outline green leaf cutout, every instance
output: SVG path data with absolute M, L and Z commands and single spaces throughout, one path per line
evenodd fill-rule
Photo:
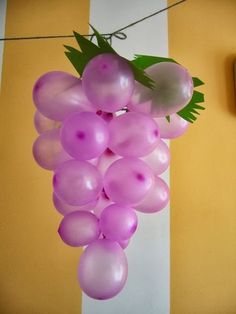
M 191 100 L 183 109 L 176 113 L 179 115 L 179 116 L 191 123 L 194 123 L 192 122 L 196 121 L 197 117 L 196 115 L 200 115 L 199 110 L 205 110 L 205 107 L 198 105 L 198 103 L 204 102 L 204 94 L 198 91 L 195 91 L 194 89 L 193 95 Z
M 140 55 L 136 54 L 135 57 L 135 58 L 132 62 L 133 64 L 139 68 L 144 70 L 145 69 L 148 67 L 157 63 L 166 62 L 172 62 L 177 63 L 176 61 L 170 58 L 160 57 L 156 56 Z
M 192 77 L 193 82 L 194 86 L 194 87 L 198 87 L 199 86 L 204 85 L 204 82 L 200 80 L 200 79 L 196 77 Z

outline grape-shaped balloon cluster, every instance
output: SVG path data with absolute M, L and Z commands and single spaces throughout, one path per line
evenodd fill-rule
M 54 171 L 53 182 L 53 203 L 58 212 L 64 216 L 58 230 L 61 239 L 68 245 L 75 247 L 85 247 L 78 266 L 78 277 L 81 288 L 89 296 L 96 299 L 110 299 L 121 291 L 125 284 L 128 272 L 127 260 L 124 250 L 137 229 L 138 221 L 136 211 L 147 213 L 157 212 L 165 208 L 169 200 L 169 186 L 160 176 L 168 168 L 170 159 L 169 148 L 163 140 L 178 137 L 188 129 L 188 123 L 175 113 L 188 103 L 192 96 L 193 90 L 192 78 L 184 68 L 176 63 L 164 62 L 152 66 L 146 70 L 155 83 L 154 90 L 135 82 L 133 73 L 128 63 L 117 54 L 105 53 L 92 58 L 85 68 L 81 79 L 64 72 L 56 71 L 46 73 L 37 80 L 33 92 L 33 97 L 37 110 L 35 114 L 35 127 L 39 134 L 33 146 L 33 154 L 36 161 L 43 168 Z M 166 121 L 165 115 L 170 115 L 170 122 Z

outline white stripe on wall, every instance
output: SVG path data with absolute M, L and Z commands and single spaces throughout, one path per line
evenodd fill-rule
M 168 314 L 170 310 L 170 285 L 169 283 L 170 273 L 169 214 L 169 207 L 159 213 L 150 215 L 139 214 L 139 227 L 130 244 L 126 252 L 128 257 L 129 269 L 129 276 L 125 287 L 121 293 L 116 297 L 107 301 L 97 301 L 89 298 L 83 294 L 82 314 Z M 111 32 L 147 15 L 167 6 L 167 0 L 133 0 L 129 1 L 125 0 L 90 0 L 90 23 L 101 32 Z M 168 56 L 168 42 L 167 13 L 164 12 L 131 28 L 125 32 L 128 37 L 125 41 L 113 40 L 113 47 L 123 56 L 131 59 L 134 53 L 164 56 Z M 164 173 L 164 179 L 169 183 L 169 172 Z
M 0 0 L 0 36 L 1 38 L 4 37 L 5 33 L 5 26 L 6 14 L 6 10 L 7 0 Z M 1 90 L 1 82 L 2 72 L 3 56 L 4 42 L 0 42 L 0 92 Z

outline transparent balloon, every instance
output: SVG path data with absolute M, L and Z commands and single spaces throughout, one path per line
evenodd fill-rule
M 160 137 L 164 139 L 173 139 L 178 137 L 184 134 L 187 130 L 189 126 L 189 122 L 182 118 L 177 114 L 174 114 L 170 116 L 170 122 L 168 122 L 166 118 L 155 118 L 155 120 L 158 125 L 158 126 L 160 133 Z
M 45 116 L 53 120 L 59 121 L 63 120 L 71 114 L 77 112 L 85 111 L 89 111 L 96 112 L 96 108 L 91 104 L 85 95 L 82 86 L 81 79 L 78 78 L 68 73 L 60 71 L 52 71 L 46 73 L 40 77 L 37 81 L 34 86 L 33 93 L 33 99 L 36 106 L 39 111 Z
M 80 160 L 87 160 L 95 158 L 100 156 L 105 150 L 107 148 L 109 135 L 107 123 L 100 117 L 94 113 L 88 112 L 83 112 L 81 113 L 77 113 L 71 116 L 65 120 L 62 126 L 61 131 L 61 139 L 62 145 L 67 152 L 73 157 Z
M 135 209 L 141 212 L 148 213 L 152 213 L 157 212 L 165 208 L 169 201 L 169 188 L 165 181 L 159 177 L 155 177 L 155 180 L 153 185 L 144 199 L 139 203 L 135 205 L 134 206 Z
M 86 66 L 84 70 L 82 79 L 82 83 L 85 93 L 90 101 L 98 108 L 106 112 L 114 112 L 126 106 L 133 92 L 134 86 L 134 78 L 133 73 L 130 67 L 125 59 L 115 54 L 108 53 L 104 53 L 97 56 L 92 59 Z
M 144 156 L 152 152 L 157 145 L 159 137 L 158 127 L 155 121 L 150 117 L 146 115 L 136 112 L 128 112 L 117 117 L 112 120 L 109 124 L 110 137 L 109 142 L 109 148 L 114 152 L 122 156 L 127 157 L 139 157 Z
M 75 247 L 83 246 L 87 245 L 96 240 L 97 240 L 100 234 L 99 223 L 97 217 L 93 214 L 89 212 L 83 211 L 76 211 L 66 215 L 62 220 L 59 227 L 58 232 L 62 240 L 68 245 Z
M 154 89 L 150 89 L 139 83 L 136 83 L 133 95 L 128 105 L 129 110 L 149 114 L 153 117 L 163 117 L 177 112 L 187 105 L 192 98 L 193 90 L 193 83 L 192 78 L 184 67 L 174 62 L 161 62 L 148 67 L 145 71 L 155 83 Z
M 102 189 L 102 179 L 101 175 L 95 167 L 91 164 L 85 161 L 71 160 L 66 162 L 59 165 L 56 170 L 54 174 L 53 180 L 54 192 L 61 200 L 70 205 L 84 205 L 88 203 L 96 200 Z
M 67 160 L 69 160 L 72 158 L 66 152 L 63 148 L 60 141 L 60 133 L 59 129 L 53 129 L 41 134 L 36 140 L 33 145 L 33 155 L 36 162 L 43 168 L 49 170 L 53 170 L 61 163 Z
M 53 120 L 52 120 L 48 118 L 43 115 L 37 110 L 35 113 L 34 118 L 34 122 L 35 128 L 39 134 L 40 134 L 52 129 L 59 128 L 61 125 L 61 123 L 57 121 Z
M 105 238 L 113 240 L 118 242 L 129 239 L 133 235 L 137 228 L 138 221 L 137 216 L 133 208 L 116 204 L 112 204 L 104 209 L 101 215 L 100 220 L 100 225 L 101 231 Z
M 53 202 L 54 206 L 60 214 L 65 215 L 75 211 L 90 211 L 94 209 L 97 206 L 98 200 L 93 201 L 88 203 L 84 205 L 79 206 L 74 206 L 67 204 L 58 198 L 56 194 L 54 192 L 53 195 Z
M 110 166 L 105 174 L 104 179 L 104 188 L 107 195 L 111 200 L 117 203 L 121 204 L 125 204 L 129 205 L 134 204 L 142 200 L 145 196 L 151 187 L 154 179 L 154 175 L 149 167 L 145 162 L 134 157 L 125 157 L 127 158 L 122 158 L 116 161 Z
M 152 170 L 155 175 L 159 175 L 163 173 L 164 171 L 168 169 L 170 161 L 170 152 L 168 147 L 166 143 L 160 139 L 159 138 L 156 148 L 148 155 L 142 158 L 142 160 L 146 162 Z
M 126 256 L 119 244 L 110 240 L 105 239 L 101 239 L 89 245 L 81 255 L 78 270 L 78 277 L 81 289 L 90 297 L 95 299 L 102 300 L 110 299 L 118 294 L 124 286 L 128 275 L 128 265 Z

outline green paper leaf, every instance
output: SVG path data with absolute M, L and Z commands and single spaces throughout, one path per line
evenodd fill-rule
M 135 57 L 135 58 L 132 62 L 133 64 L 139 68 L 144 70 L 145 69 L 148 67 L 157 63 L 164 62 L 172 62 L 177 63 L 176 61 L 170 58 L 160 57 L 156 56 L 140 55 L 136 54 Z
M 169 115 L 165 117 L 168 122 L 170 123 L 170 116 Z
M 96 37 L 98 45 L 104 53 L 113 53 L 118 54 L 115 51 L 108 42 L 108 41 L 103 38 L 100 34 L 93 26 L 89 24 L 93 31 Z
M 155 84 L 153 80 L 141 69 L 134 65 L 132 61 L 126 60 L 129 64 L 131 67 L 134 74 L 135 80 L 142 84 L 143 85 L 151 89 L 153 89 Z
M 200 80 L 200 79 L 196 77 L 192 77 L 193 82 L 194 86 L 194 87 L 198 87 L 199 86 L 204 85 L 204 82 Z
M 194 91 L 191 101 L 181 110 L 178 112 L 177 113 L 179 116 L 191 123 L 193 123 L 197 119 L 196 115 L 200 115 L 199 110 L 205 110 L 205 107 L 199 105 L 196 103 L 203 102 L 204 102 L 204 94 L 200 92 L 196 91 Z

